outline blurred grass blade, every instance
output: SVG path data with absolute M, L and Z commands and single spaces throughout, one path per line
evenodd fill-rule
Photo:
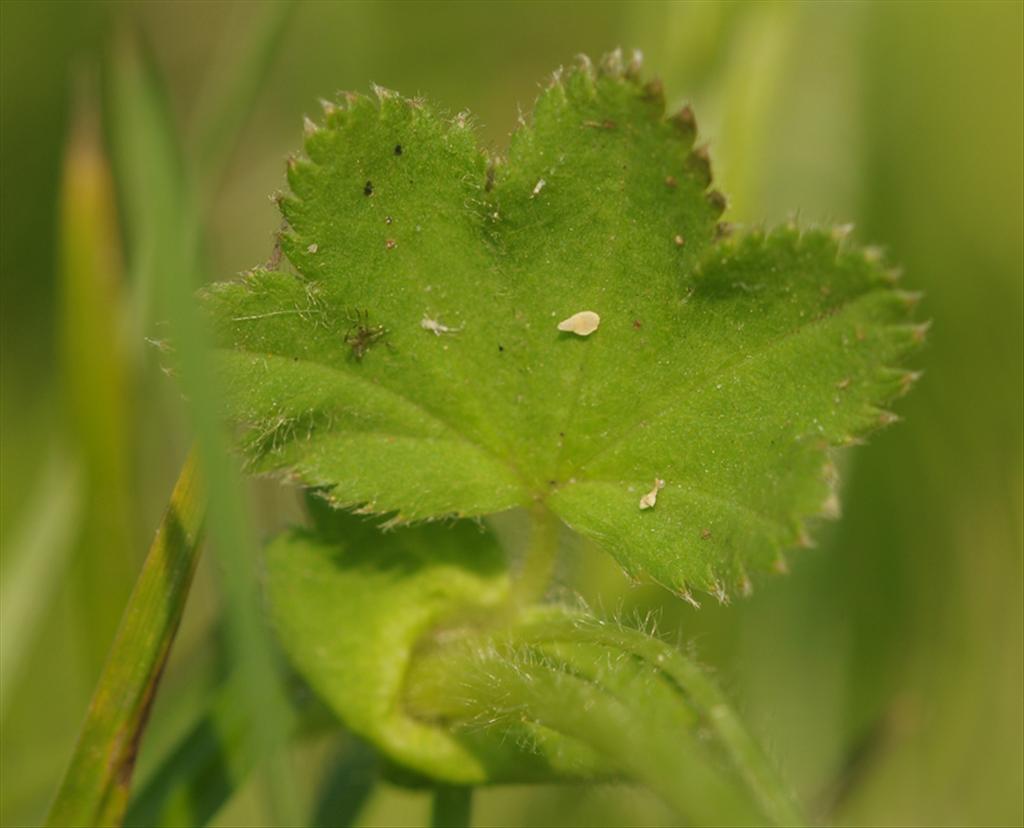
M 112 163 L 115 170 L 128 259 L 141 335 L 148 330 L 150 319 L 163 310 L 156 307 L 156 279 L 170 267 L 196 260 L 199 239 L 189 209 L 190 195 L 185 180 L 173 122 L 149 56 L 126 34 L 119 39 L 109 71 L 108 85 Z M 188 279 L 195 269 L 191 268 L 176 274 L 178 279 Z M 174 257 L 170 263 L 165 260 L 169 252 Z
M 61 290 L 59 338 L 64 413 L 72 454 L 81 463 L 83 502 L 81 526 L 69 572 L 75 615 L 74 635 L 84 656 L 90 684 L 102 667 L 125 600 L 134 580 L 138 562 L 133 530 L 131 457 L 134 413 L 131 409 L 131 376 L 125 339 L 125 310 L 119 237 L 113 187 L 108 161 L 101 143 L 98 110 L 92 72 L 80 71 L 74 100 L 72 123 L 65 156 L 60 199 L 60 262 Z M 104 602 L 94 600 L 99 593 L 108 597 Z
M 217 396 L 208 365 L 208 336 L 199 319 L 193 295 L 203 268 L 198 255 L 202 245 L 195 185 L 184 170 L 168 103 L 155 68 L 133 41 L 123 40 L 113 76 L 113 115 L 118 126 L 118 149 L 132 160 L 132 166 L 146 171 L 146 178 L 125 181 L 127 203 L 147 206 L 136 217 L 136 266 L 153 288 L 156 307 L 166 320 L 182 388 L 187 399 L 197 443 L 200 468 L 209 490 L 209 537 L 224 569 L 221 581 L 226 603 L 226 619 L 240 702 L 249 719 L 257 761 L 268 761 L 262 788 L 266 793 L 273 823 L 296 824 L 298 811 L 283 752 L 290 726 L 290 714 L 259 607 L 255 566 L 258 556 L 238 471 L 228 453 L 222 432 Z
M 240 40 L 236 26 L 228 26 L 224 44 L 217 54 L 222 58 L 210 70 L 196 107 L 192 140 L 196 168 L 200 185 L 207 191 L 212 190 L 223 174 L 228 160 L 269 74 L 285 34 L 295 3 L 274 1 L 238 7 L 234 13 L 249 20 Z
M 378 771 L 376 754 L 365 742 L 347 737 L 325 775 L 311 822 L 312 828 L 346 828 L 355 824 L 376 784 Z
M 721 183 L 730 196 L 730 217 L 743 221 L 753 221 L 759 219 L 766 173 L 762 159 L 780 117 L 777 111 L 781 88 L 786 78 L 796 24 L 801 10 L 797 5 L 764 3 L 752 5 L 740 19 L 734 33 L 729 63 L 717 79 L 724 89 L 718 97 L 722 104 L 719 132 L 716 138 L 717 156 L 721 161 Z
M 251 772 L 253 755 L 246 713 L 236 702 L 233 693 L 222 693 L 217 698 L 209 712 L 200 719 L 155 771 L 152 777 L 131 803 L 124 823 L 129 826 L 198 826 L 207 825 Z
M 14 558 L 5 562 L 0 581 L 0 722 L 5 715 L 10 696 L 19 678 L 24 659 L 57 589 L 58 581 L 66 574 L 65 563 L 79 526 L 82 494 L 80 469 L 63 450 L 54 448 L 43 470 L 22 522 L 5 546 L 4 558 Z
M 133 767 L 139 742 L 173 638 L 179 624 L 198 557 L 204 497 L 197 474 L 195 458 L 190 456 L 183 468 L 166 512 L 125 610 L 115 640 L 94 695 L 72 759 L 47 820 L 49 826 L 120 825 L 127 802 Z
M 245 787 L 261 758 L 255 741 L 259 732 L 250 726 L 248 710 L 237 702 L 241 692 L 236 681 L 229 681 L 220 687 L 206 709 L 175 745 L 170 748 L 141 784 L 129 805 L 124 825 L 145 828 L 177 826 L 203 826 L 213 821 L 233 796 Z M 356 818 L 376 781 L 377 758 L 369 745 L 343 735 L 340 748 L 327 769 L 316 797 L 312 826 L 347 826 Z M 294 685 L 290 697 L 295 714 L 290 721 L 290 733 L 299 741 L 338 733 L 337 720 L 312 700 L 306 688 Z

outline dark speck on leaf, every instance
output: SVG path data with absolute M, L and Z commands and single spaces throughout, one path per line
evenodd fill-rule
M 365 184 L 363 191 L 365 196 L 370 196 L 373 194 L 374 190 L 372 182 L 368 180 Z
M 498 347 L 499 352 L 503 352 L 505 350 L 503 346 L 504 345 L 499 344 Z
M 401 156 L 403 152 L 402 144 L 396 144 L 394 148 L 394 156 Z

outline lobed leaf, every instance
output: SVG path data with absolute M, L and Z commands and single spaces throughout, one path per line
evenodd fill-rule
M 378 88 L 375 99 L 352 95 L 326 107 L 322 125 L 308 123 L 304 154 L 289 161 L 281 244 L 296 273 L 255 269 L 240 282 L 214 285 L 203 298 L 221 344 L 216 359 L 231 418 L 245 428 L 244 448 L 253 471 L 280 473 L 325 491 L 331 502 L 404 521 L 476 515 L 539 502 L 614 555 L 629 573 L 651 577 L 688 598 L 695 587 L 720 597 L 749 588 L 751 572 L 781 566 L 781 551 L 806 538 L 805 519 L 833 506 L 831 451 L 892 418 L 880 407 L 907 388 L 913 375 L 896 368 L 923 335 L 909 320 L 913 297 L 898 291 L 878 254 L 846 245 L 840 232 L 791 228 L 729 235 L 718 221 L 725 199 L 711 190 L 707 150 L 694 148 L 695 124 L 689 108 L 667 118 L 659 84 L 643 84 L 617 52 L 595 69 L 587 60 L 555 77 L 536 104 L 531 123 L 515 132 L 507 158 L 489 156 L 479 148 L 467 117 L 444 118 L 424 104 Z M 599 328 L 585 337 L 557 325 L 584 310 L 600 315 Z

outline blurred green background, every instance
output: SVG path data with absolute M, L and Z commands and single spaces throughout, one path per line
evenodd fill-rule
M 611 610 L 659 612 L 662 631 L 691 647 L 714 671 L 818 821 L 846 825 L 1020 825 L 1024 820 L 1024 641 L 1022 562 L 1024 375 L 1024 4 L 1019 2 L 921 3 L 300 3 L 54 3 L 7 0 L 0 5 L 2 168 L 0 345 L 2 656 L 0 664 L 0 824 L 15 826 L 41 821 L 65 765 L 123 605 L 191 439 L 191 422 L 176 386 L 159 368 L 159 346 L 169 312 L 159 280 L 172 276 L 196 284 L 244 270 L 268 258 L 280 217 L 268 195 L 284 185 L 284 159 L 301 141 L 302 117 L 340 89 L 366 90 L 372 81 L 476 116 L 484 145 L 501 149 L 548 73 L 577 54 L 638 47 L 674 105 L 692 102 L 735 222 L 856 222 L 856 240 L 880 244 L 904 267 L 907 287 L 926 291 L 921 313 L 935 323 L 918 365 L 925 377 L 897 410 L 905 420 L 842 459 L 844 517 L 820 529 L 817 548 L 791 555 L 791 575 L 765 582 L 740 606 L 694 610 L 654 587 L 629 588 L 608 557 L 571 545 L 560 575 L 566 587 Z M 139 759 L 139 788 L 159 783 L 165 758 L 218 699 L 233 639 L 224 636 L 218 558 L 205 556 Z M 654 824 L 671 819 L 651 797 L 613 785 L 590 788 L 497 788 L 476 796 L 478 824 Z M 134 111 L 117 105 L 141 55 L 166 95 L 189 198 L 168 202 L 160 180 L 120 137 Z M 315 816 L 344 773 L 344 736 L 322 726 L 295 740 L 291 753 L 298 813 Z M 236 768 L 217 768 L 199 782 L 220 787 L 209 809 L 214 825 L 272 823 L 256 781 Z M 358 824 L 425 824 L 429 796 L 382 784 L 370 792 Z M 260 482 L 245 491 L 259 539 L 301 515 L 295 492 Z M 198 794 L 171 787 L 187 824 Z

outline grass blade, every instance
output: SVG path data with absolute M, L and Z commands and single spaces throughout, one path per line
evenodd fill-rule
M 297 824 L 297 808 L 283 752 L 290 728 L 290 713 L 262 618 L 255 569 L 257 546 L 242 490 L 241 477 L 228 452 L 222 429 L 216 390 L 208 363 L 208 337 L 195 306 L 193 291 L 201 281 L 202 266 L 197 185 L 183 164 L 170 111 L 156 68 L 133 43 L 124 41 L 114 76 L 114 116 L 120 126 L 120 146 L 135 168 L 146 170 L 146 179 L 126 179 L 129 203 L 148 205 L 138 215 L 136 260 L 146 282 L 151 283 L 155 302 L 166 321 L 182 389 L 187 399 L 198 451 L 198 461 L 209 492 L 209 535 L 224 570 L 221 582 L 226 604 L 226 620 L 241 706 L 248 716 L 257 760 L 266 760 L 264 784 L 272 821 L 281 824 Z
M 60 291 L 58 341 L 61 364 L 61 386 L 64 420 L 70 451 L 80 467 L 83 500 L 80 523 L 67 573 L 75 615 L 74 636 L 80 643 L 91 683 L 100 672 L 140 562 L 131 495 L 134 439 L 134 385 L 125 333 L 123 274 L 113 184 L 108 159 L 102 144 L 94 75 L 87 63 L 77 72 L 70 130 L 65 151 L 60 199 Z M 108 596 L 106 601 L 95 601 L 96 594 Z
M 252 751 L 245 711 L 236 704 L 232 695 L 222 693 L 217 698 L 209 712 L 200 719 L 169 754 L 131 803 L 124 823 L 129 826 L 207 825 L 252 770 Z
M 79 523 L 81 507 L 81 475 L 79 467 L 61 451 L 54 450 L 42 474 L 24 518 L 9 544 L 8 550 L 14 550 L 14 560 L 5 566 L 0 584 L 0 722 L 3 717 L 35 632 L 55 593 Z M 11 552 L 5 551 L 5 559 Z
M 376 784 L 378 767 L 375 753 L 365 742 L 347 738 L 340 748 L 325 776 L 311 822 L 312 828 L 345 828 L 354 825 Z
M 209 191 L 220 180 L 230 156 L 268 75 L 285 34 L 295 3 L 274 1 L 238 9 L 239 13 L 250 19 L 240 47 L 236 26 L 231 26 L 220 54 L 225 56 L 208 74 L 209 80 L 202 90 L 194 118 L 195 130 L 192 143 L 199 182 Z
M 139 740 L 185 604 L 198 556 L 204 497 L 193 457 L 188 458 L 171 496 L 170 503 L 125 609 L 117 635 L 98 684 L 70 764 L 48 818 L 49 826 L 64 826 L 120 824 L 127 803 L 130 782 Z

